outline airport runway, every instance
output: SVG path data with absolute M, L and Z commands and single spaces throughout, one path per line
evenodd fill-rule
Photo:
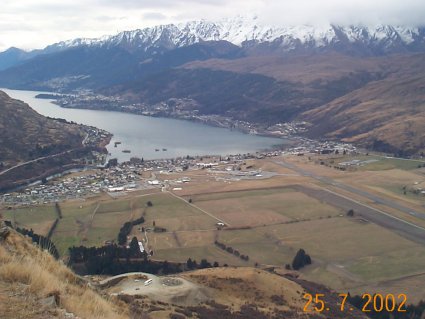
M 394 216 L 380 209 L 375 208 L 342 194 L 337 193 L 331 190 L 325 188 L 319 190 L 301 186 L 298 186 L 298 190 L 320 200 L 347 211 L 352 208 L 357 215 L 361 215 L 364 219 L 391 230 L 412 241 L 425 245 L 425 228 L 414 224 Z M 282 161 L 275 161 L 275 163 L 283 166 L 296 172 L 300 175 L 313 178 L 327 185 L 331 185 L 354 194 L 362 196 L 382 205 L 396 209 L 407 214 L 410 214 L 420 218 L 425 219 L 425 214 L 421 212 L 417 212 L 401 205 L 359 189 L 335 181 L 327 177 L 323 177 L 289 163 Z

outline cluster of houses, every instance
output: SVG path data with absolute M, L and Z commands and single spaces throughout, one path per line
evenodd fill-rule
M 320 141 L 312 140 L 304 138 L 300 138 L 298 142 L 296 147 L 289 148 L 283 152 L 286 154 L 298 155 L 300 156 L 306 154 L 339 154 L 343 155 L 348 154 L 354 154 L 358 152 L 357 148 L 351 144 L 338 142 L 328 141 Z
M 246 159 L 258 159 L 282 155 L 282 150 L 264 151 L 251 154 L 241 154 L 225 156 L 211 156 L 185 157 L 144 161 L 136 158 L 131 161 L 104 168 L 63 177 L 51 181 L 46 184 L 40 184 L 29 186 L 25 189 L 9 194 L 0 195 L 0 203 L 24 205 L 49 203 L 69 199 L 89 197 L 104 192 L 112 193 L 147 188 L 162 187 L 163 183 L 155 178 L 155 173 L 163 173 L 182 172 L 190 170 L 208 169 L 227 172 L 232 177 L 262 177 L 264 172 L 254 171 L 240 171 L 239 167 Z M 351 153 L 356 151 L 355 147 L 348 144 L 329 142 L 320 142 L 303 139 L 298 142 L 297 147 L 289 149 L 284 152 L 292 154 L 317 153 L 344 152 Z M 167 184 L 179 188 L 179 184 L 190 182 L 187 176 Z
M 101 170 L 97 170 L 89 174 L 82 173 L 71 177 L 62 177 L 55 181 L 50 182 L 46 184 L 37 184 L 17 192 L 10 194 L 4 194 L 0 196 L 0 202 L 8 204 L 20 204 L 24 205 L 35 204 L 45 204 L 62 200 L 86 197 L 95 195 L 105 191 L 117 191 L 117 189 L 129 189 L 136 188 L 136 183 L 137 179 L 135 173 L 127 170 L 123 170 L 119 166 Z

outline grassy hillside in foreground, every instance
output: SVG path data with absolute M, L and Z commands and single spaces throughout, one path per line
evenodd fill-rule
M 6 319 L 19 318 L 25 319 L 64 318 L 94 318 L 120 319 L 128 318 L 126 306 L 103 297 L 90 288 L 87 283 L 78 277 L 63 264 L 57 261 L 48 253 L 40 250 L 27 239 L 12 230 L 5 241 L 0 241 L 0 318 Z M 51 307 L 45 305 L 46 299 L 50 296 L 56 296 L 58 307 Z
M 312 284 L 304 287 L 304 282 L 296 282 L 290 279 L 261 270 L 247 267 L 241 268 L 234 267 L 207 269 L 189 272 L 179 277 L 175 276 L 159 277 L 163 280 L 177 281 L 187 279 L 191 290 L 183 293 L 179 287 L 171 287 L 167 294 L 155 293 L 156 289 L 144 286 L 143 281 L 135 280 L 131 276 L 126 280 L 107 286 L 106 290 L 94 289 L 95 285 L 77 276 L 63 264 L 35 246 L 27 239 L 8 227 L 9 235 L 0 241 L 0 317 L 4 319 L 20 318 L 25 319 L 66 318 L 109 319 L 140 318 L 200 318 L 204 319 L 221 318 L 283 318 L 282 315 L 294 318 L 316 318 L 315 314 L 306 314 L 303 310 L 305 303 L 304 292 L 324 292 L 334 318 L 344 318 L 345 314 L 340 311 L 336 302 L 338 297 L 332 292 L 321 286 Z M 360 312 L 354 311 L 351 318 L 364 318 Z M 139 285 L 136 294 L 130 292 L 129 286 Z

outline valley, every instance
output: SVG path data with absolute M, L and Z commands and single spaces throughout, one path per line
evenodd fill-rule
M 218 22 L 194 21 L 179 25 L 169 25 L 122 32 L 116 35 L 97 39 L 76 39 L 53 44 L 42 50 L 36 50 L 27 54 L 14 50 L 0 54 L 0 64 L 4 55 L 5 65 L 0 72 L 0 86 L 18 89 L 44 90 L 70 94 L 68 98 L 60 98 L 57 104 L 67 107 L 108 110 L 148 115 L 188 119 L 217 126 L 237 128 L 242 131 L 270 135 L 286 135 L 291 128 L 296 129 L 291 134 L 354 143 L 358 146 L 399 156 L 418 155 L 425 151 L 423 131 L 424 122 L 423 83 L 422 75 L 425 67 L 424 53 L 425 49 L 424 29 L 385 25 L 371 26 L 321 26 L 277 27 L 261 25 L 255 18 L 239 17 Z M 289 128 L 284 133 L 275 127 L 279 125 Z
M 423 194 L 414 192 L 413 187 L 419 187 L 424 180 L 422 162 L 410 162 L 400 159 L 387 159 L 372 155 L 366 156 L 371 164 L 355 165 L 345 171 L 333 168 L 335 162 L 348 163 L 354 156 L 306 154 L 302 156 L 270 154 L 263 159 L 235 159 L 220 162 L 218 158 L 203 158 L 204 163 L 218 163 L 210 168 L 203 169 L 197 164 L 182 172 L 170 172 L 162 168 L 147 170 L 133 164 L 131 171 L 140 171 L 140 180 L 136 180 L 137 187 L 133 189 L 104 192 L 79 199 L 70 199 L 60 204 L 62 216 L 53 233 L 52 239 L 62 255 L 66 257 L 68 246 L 99 246 L 115 241 L 120 228 L 125 222 L 143 216 L 144 223 L 134 228 L 128 238 L 136 236 L 153 255 L 152 259 L 184 263 L 190 258 L 199 261 L 205 258 L 220 265 L 281 269 L 285 273 L 285 264 L 290 264 L 297 249 L 303 248 L 311 255 L 313 263 L 298 272 L 301 278 L 323 284 L 337 291 L 350 291 L 353 295 L 366 292 L 399 293 L 400 287 L 414 302 L 424 298 L 420 283 L 425 275 L 422 270 L 424 259 L 425 222 L 423 218 L 425 203 Z M 32 228 L 45 236 L 56 218 L 52 205 L 34 206 L 14 206 L 10 209 L 3 208 L 1 214 L 21 227 Z M 245 260 L 220 248 L 216 243 L 222 243 L 250 259 Z M 238 174 L 232 174 L 236 166 L 241 168 Z M 409 191 L 405 196 L 402 192 L 403 186 Z M 351 208 L 355 216 L 346 215 Z M 404 212 L 400 207 L 406 207 L 411 213 Z M 81 179 L 89 173 L 79 173 Z M 380 220 L 381 215 L 389 220 Z M 165 230 L 157 233 L 156 228 Z M 354 188 L 362 191 L 354 193 Z M 250 174 L 253 169 L 258 173 Z
M 233 7 L 225 2 L 190 1 L 190 9 L 172 2 L 111 4 L 29 4 L 26 8 L 6 3 L 0 48 L 13 43 L 29 43 L 28 29 L 34 39 L 56 39 L 57 43 L 33 45 L 29 50 L 12 47 L 0 53 L 0 107 L 0 318 L 179 319 L 297 319 L 318 318 L 424 319 L 425 306 L 425 32 L 418 2 L 416 10 L 389 2 L 369 11 L 380 15 L 374 20 L 368 11 L 360 20 L 351 19 L 362 4 L 331 4 L 335 15 L 344 7 L 346 18 L 326 19 L 326 1 L 298 8 L 304 20 L 314 10 L 314 20 L 291 26 L 291 9 L 273 12 L 280 20 L 252 15 L 227 16 Z M 74 36 L 84 19 L 84 35 L 99 36 L 101 31 L 143 26 L 145 27 L 97 37 L 57 40 L 59 36 Z M 205 20 L 190 12 L 202 7 L 221 19 Z M 43 31 L 31 12 L 35 11 L 43 20 L 43 11 L 51 11 Z M 397 12 L 397 19 L 380 19 L 391 11 Z M 409 19 L 400 17 L 410 10 Z M 243 5 L 256 7 L 249 1 Z

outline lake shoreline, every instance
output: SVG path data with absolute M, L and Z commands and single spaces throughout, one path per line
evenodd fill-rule
M 39 113 L 45 116 L 59 118 L 94 127 L 110 132 L 113 136 L 107 148 L 111 158 L 118 158 L 119 162 L 127 161 L 133 157 L 148 159 L 168 159 L 187 156 L 204 156 L 212 154 L 223 155 L 253 153 L 260 151 L 279 148 L 296 143 L 287 138 L 268 137 L 251 134 L 247 134 L 235 128 L 228 128 L 192 119 L 152 116 L 127 112 L 119 112 L 115 110 L 95 110 L 84 108 L 69 108 L 59 106 L 49 99 L 38 99 L 34 97 L 38 94 L 50 92 L 15 90 L 4 89 L 13 98 L 22 100 Z M 113 147 L 115 142 L 121 142 L 117 147 Z M 123 153 L 122 150 L 129 150 L 131 153 Z M 159 152 L 155 150 L 168 150 Z

